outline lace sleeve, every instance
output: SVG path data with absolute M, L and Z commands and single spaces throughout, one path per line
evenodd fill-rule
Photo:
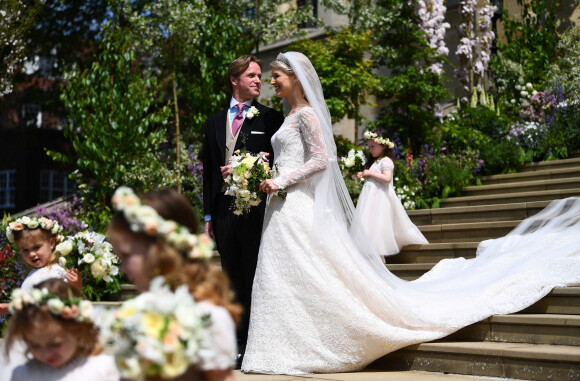
M 280 189 L 284 189 L 300 181 L 302 181 L 325 169 L 328 164 L 328 159 L 324 139 L 319 121 L 313 110 L 310 108 L 301 110 L 298 119 L 298 127 L 304 139 L 305 144 L 310 156 L 309 160 L 299 168 L 285 175 L 280 176 L 273 181 Z

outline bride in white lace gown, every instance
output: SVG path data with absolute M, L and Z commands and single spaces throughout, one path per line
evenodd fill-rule
M 372 247 L 358 221 L 338 168 L 329 113 L 323 98 L 320 82 L 309 60 L 300 53 L 290 52 L 279 55 L 273 66 L 273 84 L 278 95 L 288 99 L 291 109 L 283 125 L 273 137 L 276 177 L 263 183 L 261 188 L 270 194 L 284 188 L 288 193 L 284 201 L 273 194 L 269 197 L 252 297 L 252 308 L 248 344 L 242 366 L 244 372 L 287 374 L 342 372 L 361 369 L 379 357 L 407 345 L 440 338 L 490 315 L 515 312 L 537 301 L 554 287 L 580 282 L 580 199 L 568 199 L 552 205 L 536 216 L 525 221 L 507 237 L 492 241 L 473 259 L 444 260 L 422 278 L 412 282 L 401 280 L 388 271 Z

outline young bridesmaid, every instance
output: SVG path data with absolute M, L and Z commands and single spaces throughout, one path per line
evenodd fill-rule
M 386 256 L 397 254 L 405 246 L 411 244 L 429 244 L 426 239 L 416 226 L 412 223 L 395 193 L 393 185 L 394 160 L 393 145 L 386 136 L 384 130 L 376 130 L 372 132 L 367 131 L 364 135 L 368 145 L 371 157 L 370 168 L 358 173 L 357 178 L 366 180 L 359 197 L 356 209 L 357 214 L 379 255 Z
M 204 344 L 200 354 L 201 360 L 196 369 L 188 371 L 186 379 L 202 378 L 211 381 L 233 381 L 233 365 L 236 353 L 235 325 L 240 317 L 241 307 L 233 302 L 233 295 L 229 288 L 229 283 L 224 273 L 213 266 L 209 261 L 213 251 L 213 244 L 207 235 L 189 234 L 198 232 L 197 218 L 188 201 L 176 191 L 168 189 L 149 192 L 138 198 L 130 188 L 122 187 L 117 190 L 113 198 L 113 206 L 117 213 L 109 226 L 109 237 L 117 254 L 121 258 L 122 270 L 136 286 L 139 292 L 147 291 L 151 280 L 158 275 L 163 276 L 168 284 L 174 289 L 182 285 L 187 285 L 200 310 L 211 316 L 210 340 Z M 161 226 L 171 226 L 170 231 L 162 231 Z M 186 238 L 181 234 L 183 227 L 187 229 Z M 176 232 L 180 232 L 181 238 L 177 237 Z
M 56 221 L 43 217 L 38 218 L 25 216 L 17 219 L 9 223 L 6 231 L 6 235 L 9 241 L 17 246 L 18 250 L 24 261 L 31 269 L 21 285 L 21 289 L 28 290 L 32 289 L 35 285 L 45 280 L 53 278 L 65 279 L 79 291 L 82 289 L 82 281 L 78 270 L 74 269 L 68 271 L 59 265 L 59 256 L 55 249 L 56 245 L 61 238 L 59 234 L 63 229 Z M 4 314 L 8 313 L 8 304 L 3 304 L 0 304 L 0 314 Z
M 79 290 L 60 279 L 50 279 L 40 283 L 30 290 L 17 289 L 13 292 L 10 310 L 13 315 L 9 327 L 6 339 L 6 355 L 9 356 L 12 347 L 17 343 L 23 341 L 33 358 L 12 371 L 11 381 L 45 380 L 50 381 L 71 381 L 75 380 L 92 381 L 115 381 L 120 379 L 112 357 L 102 354 L 97 342 L 97 331 L 92 321 L 92 304 L 82 298 Z

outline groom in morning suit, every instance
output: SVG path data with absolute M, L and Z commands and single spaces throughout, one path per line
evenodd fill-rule
M 205 220 L 205 232 L 215 238 L 223 269 L 230 279 L 237 300 L 245 309 L 237 329 L 238 351 L 237 366 L 241 364 L 247 340 L 251 302 L 251 294 L 258 254 L 265 209 L 265 193 L 260 204 L 239 216 L 233 214 L 234 197 L 224 195 L 226 188 L 224 181 L 230 170 L 229 160 L 235 150 L 243 148 L 252 153 L 267 152 L 269 160 L 273 164 L 273 149 L 271 145 L 271 138 L 281 125 L 284 118 L 280 112 L 260 104 L 254 99 L 260 95 L 262 61 L 251 54 L 237 58 L 228 68 L 228 82 L 232 95 L 229 107 L 218 112 L 207 119 L 205 125 L 205 136 L 203 152 L 203 196 Z M 250 107 L 255 107 L 258 113 L 250 118 L 247 114 Z

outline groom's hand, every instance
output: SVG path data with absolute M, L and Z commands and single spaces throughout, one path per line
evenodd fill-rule
M 269 162 L 269 159 L 268 158 L 270 154 L 269 152 L 261 152 L 261 153 L 264 157 L 264 161 Z
M 221 173 L 224 179 L 226 179 L 231 173 L 231 165 L 226 165 L 228 166 L 224 166 L 220 167 Z
M 212 226 L 211 221 L 206 221 L 205 223 L 204 232 L 213 239 L 215 239 Z

